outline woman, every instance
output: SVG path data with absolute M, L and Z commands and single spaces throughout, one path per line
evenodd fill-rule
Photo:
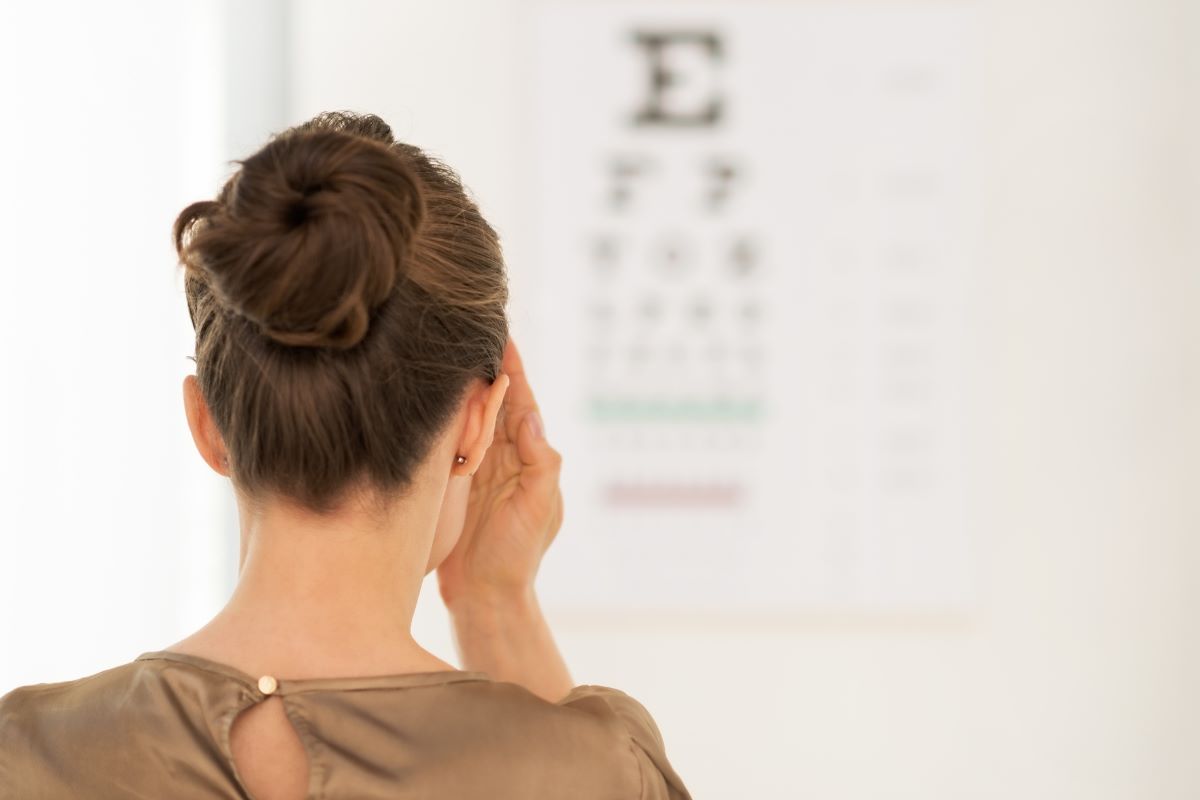
M 659 730 L 642 704 L 614 688 L 574 685 L 538 605 L 533 583 L 539 562 L 562 522 L 558 453 L 549 445 L 506 321 L 507 282 L 498 238 L 449 168 L 410 145 L 394 142 L 389 126 L 376 116 L 329 112 L 277 135 L 241 165 L 214 200 L 194 203 L 180 213 L 173 230 L 196 334 L 196 375 L 184 379 L 185 412 L 199 454 L 236 489 L 241 529 L 240 575 L 230 602 L 203 628 L 168 647 L 83 679 L 17 688 L 0 699 L 0 797 L 6 798 L 522 798 L 689 798 L 667 759 Z M 435 568 L 465 672 L 415 643 L 409 628 L 423 577 Z

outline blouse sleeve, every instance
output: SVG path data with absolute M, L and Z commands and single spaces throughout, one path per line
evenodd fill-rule
M 615 688 L 595 685 L 581 685 L 573 688 L 558 704 L 592 711 L 617 718 L 630 737 L 634 756 L 638 762 L 638 768 L 642 778 L 642 788 L 639 800 L 691 800 L 691 795 L 667 758 L 663 739 L 660 730 L 648 711 L 641 703 L 629 695 Z

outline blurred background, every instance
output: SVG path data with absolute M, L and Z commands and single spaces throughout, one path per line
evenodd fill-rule
M 371 112 L 458 170 L 503 241 L 511 277 L 513 327 L 563 463 L 567 518 L 538 585 L 576 682 L 617 686 L 643 701 L 660 723 L 672 761 L 697 798 L 1192 798 L 1200 796 L 1200 590 L 1193 575 L 1200 563 L 1200 320 L 1200 6 L 1190 0 L 610 3 L 447 0 L 440 2 L 7 2 L 0 3 L 0 504 L 0 689 L 90 675 L 182 638 L 217 612 L 236 581 L 236 521 L 230 488 L 195 455 L 182 410 L 181 379 L 191 371 L 192 336 L 170 239 L 171 221 L 188 202 L 213 196 L 235 165 L 277 131 L 329 109 Z M 415 621 L 416 638 L 446 660 L 457 660 L 432 578 Z

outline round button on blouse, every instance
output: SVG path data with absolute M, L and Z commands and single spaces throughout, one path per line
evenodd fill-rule
M 269 695 L 275 692 L 278 687 L 278 682 L 273 676 L 265 675 L 258 679 L 258 689 L 264 694 Z

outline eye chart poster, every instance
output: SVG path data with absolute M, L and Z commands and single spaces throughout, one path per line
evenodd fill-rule
M 974 581 L 963 474 L 964 289 L 974 268 L 973 213 L 978 204 L 972 108 L 980 88 L 969 9 L 958 4 L 637 3 L 543 7 L 533 52 L 537 261 L 542 377 L 538 391 L 564 459 L 566 524 L 547 556 L 539 586 L 548 607 L 578 611 L 955 612 L 970 605 Z

